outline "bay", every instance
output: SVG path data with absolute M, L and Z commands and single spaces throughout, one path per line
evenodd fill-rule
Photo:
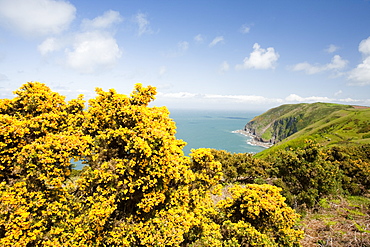
M 176 137 L 185 141 L 187 144 L 184 149 L 185 156 L 189 154 L 191 149 L 204 148 L 212 148 L 220 150 L 225 150 L 232 153 L 258 153 L 266 148 L 263 147 L 252 145 L 248 142 L 252 139 L 239 133 L 233 133 L 233 131 L 243 129 L 246 124 L 247 123 L 256 116 L 261 114 L 261 112 L 235 111 L 209 110 L 183 110 L 175 109 L 170 111 L 170 117 L 176 122 L 177 130 Z

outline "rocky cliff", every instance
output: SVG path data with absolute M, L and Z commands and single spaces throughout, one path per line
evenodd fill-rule
M 325 103 L 317 103 L 309 104 L 303 103 L 301 104 L 295 104 L 283 105 L 272 109 L 256 117 L 246 124 L 244 130 L 248 133 L 253 136 L 256 141 L 272 144 L 275 144 L 314 123 L 326 117 L 334 112 L 345 109 L 352 108 L 353 106 Z

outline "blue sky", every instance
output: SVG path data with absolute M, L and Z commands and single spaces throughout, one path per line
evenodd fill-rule
M 370 0 L 364 0 L 306 0 L 236 0 L 232 1 L 208 0 L 113 1 L 81 0 L 70 1 L 52 0 L 0 0 L 0 99 L 13 97 L 12 92 L 28 81 L 39 81 L 71 99 L 82 93 L 87 99 L 95 96 L 95 86 L 107 90 L 114 87 L 120 93 L 129 94 L 136 83 L 155 86 L 158 92 L 157 98 L 152 105 L 165 105 L 171 109 L 178 108 L 265 110 L 282 104 L 308 102 L 329 102 L 370 106 Z

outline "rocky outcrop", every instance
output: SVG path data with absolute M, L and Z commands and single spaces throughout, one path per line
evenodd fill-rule
M 269 123 L 266 123 L 266 121 L 261 121 L 256 120 L 248 122 L 243 129 L 252 136 L 256 141 L 270 144 L 274 144 L 297 132 L 298 130 L 297 124 L 299 120 L 299 117 L 291 116 L 285 118 L 281 118 L 277 116 L 277 120 L 270 117 L 271 119 Z

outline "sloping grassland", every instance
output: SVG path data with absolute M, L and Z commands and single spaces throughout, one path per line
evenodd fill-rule
M 301 146 L 305 140 L 310 139 L 322 145 L 328 146 L 335 145 L 345 146 L 350 145 L 366 144 L 370 143 L 370 107 L 359 107 L 346 105 L 323 103 L 315 103 L 313 104 L 307 104 L 285 105 L 272 109 L 250 121 L 245 127 L 246 130 L 255 135 L 258 140 L 275 144 L 272 148 L 266 150 L 260 154 L 269 153 L 282 148 Z

